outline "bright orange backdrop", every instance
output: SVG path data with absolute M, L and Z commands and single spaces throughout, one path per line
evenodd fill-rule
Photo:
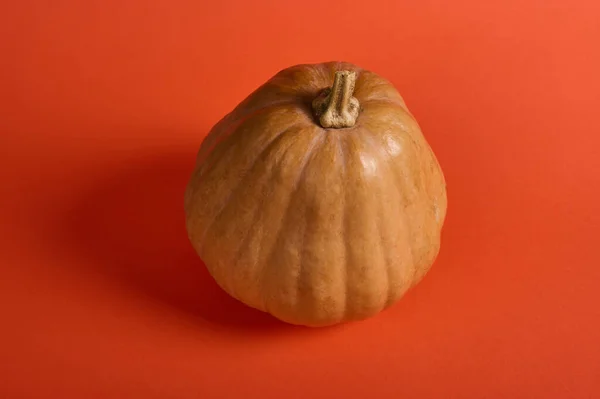
M 21 0 L 0 5 L 0 140 L 2 193 L 0 197 L 0 398 L 261 398 L 600 398 L 600 4 L 596 1 L 419 1 L 373 0 L 361 2 L 322 1 Z M 448 181 L 449 211 L 440 255 L 430 274 L 395 307 L 366 322 L 315 330 L 286 326 L 243 306 L 223 294 L 211 280 L 186 239 L 183 216 L 183 191 L 201 141 L 211 126 L 256 87 L 279 70 L 292 64 L 344 59 L 380 73 L 395 83 L 418 119 L 445 172 Z

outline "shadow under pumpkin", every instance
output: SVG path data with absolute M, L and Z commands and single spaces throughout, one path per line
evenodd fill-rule
M 92 260 L 85 265 L 98 265 L 98 270 L 93 270 L 143 295 L 210 322 L 241 329 L 254 328 L 282 328 L 286 326 L 269 315 L 245 306 L 227 295 L 214 281 L 187 239 L 183 206 L 184 191 L 194 166 L 195 152 L 184 153 L 162 154 L 128 162 L 116 172 L 92 181 L 92 190 L 81 194 L 80 198 L 65 211 L 64 220 L 69 249 L 74 249 Z

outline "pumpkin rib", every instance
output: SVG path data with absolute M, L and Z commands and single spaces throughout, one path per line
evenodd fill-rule
M 205 238 L 216 220 L 228 205 L 233 197 L 239 192 L 240 188 L 248 175 L 256 165 L 259 160 L 262 153 L 270 146 L 279 139 L 282 134 L 301 125 L 304 122 L 297 122 L 297 123 L 286 129 L 278 133 L 274 134 L 261 150 L 258 151 L 256 156 L 250 164 L 248 169 L 235 185 L 233 186 L 223 202 L 217 209 L 217 210 L 213 215 L 212 220 L 208 222 L 200 239 L 201 244 L 201 248 L 203 247 Z M 217 162 L 222 161 L 224 157 L 220 157 Z
M 368 135 L 373 139 L 384 136 L 386 141 L 390 139 L 400 146 L 401 155 L 392 157 L 388 157 L 388 162 L 395 163 L 395 167 L 389 167 L 393 170 L 396 177 L 396 185 L 403 187 L 409 187 L 409 190 L 401 190 L 401 194 L 404 204 L 412 204 L 415 200 L 414 195 L 406 194 L 409 192 L 418 193 L 420 183 L 411 178 L 415 174 L 407 172 L 412 172 L 411 164 L 413 159 L 419 157 L 419 153 L 416 147 L 410 131 L 405 125 L 399 116 L 390 117 L 390 121 L 385 121 L 389 124 L 394 123 L 394 129 L 388 130 L 382 135 L 375 135 L 371 132 L 377 127 L 372 125 L 372 121 L 375 117 L 380 118 L 377 114 L 373 115 L 376 109 L 373 109 L 370 114 L 365 112 L 365 118 L 361 125 L 366 135 Z M 397 132 L 396 129 L 400 129 L 402 133 Z M 401 180 L 402 184 L 398 184 L 398 180 Z M 383 143 L 384 146 L 388 146 L 388 143 Z
M 274 267 L 275 263 L 273 259 L 277 252 L 285 242 L 284 236 L 280 232 L 288 225 L 291 212 L 296 209 L 292 209 L 291 204 L 300 187 L 300 183 L 304 176 L 309 161 L 313 155 L 316 147 L 323 135 L 317 133 L 308 146 L 305 152 L 301 163 L 299 167 L 299 171 L 295 179 L 290 192 L 288 204 L 277 228 L 276 238 L 273 245 L 265 259 L 261 282 L 261 292 L 265 293 L 263 296 L 264 308 L 267 313 L 272 311 L 269 307 L 269 301 L 264 297 L 271 294 L 269 287 L 264 290 L 264 283 L 270 281 L 265 276 L 271 271 L 271 267 Z M 316 129 L 313 131 L 321 133 Z
M 195 179 L 201 186 L 204 184 L 202 177 L 207 170 L 212 174 L 226 173 L 227 168 L 231 161 L 236 161 L 236 156 L 248 150 L 245 146 L 248 140 L 251 143 L 257 141 L 255 137 L 249 136 L 245 134 L 246 129 L 242 130 L 244 124 L 252 122 L 261 122 L 257 118 L 261 117 L 265 118 L 264 112 L 273 112 L 268 107 L 262 112 L 256 112 L 240 124 L 235 126 L 236 134 L 231 134 L 225 135 L 224 139 L 219 142 L 212 150 L 206 153 L 206 158 L 202 159 L 198 156 L 196 169 L 198 173 Z M 302 123 L 301 120 L 295 123 Z M 292 109 L 296 107 L 289 106 Z M 223 128 L 223 132 L 227 130 Z M 237 137 L 243 137 L 240 139 Z M 271 137 L 273 140 L 275 137 Z M 268 143 L 264 143 L 266 146 Z
M 418 125 L 414 125 L 414 118 L 401 106 L 393 102 L 386 100 L 378 99 L 376 100 L 371 100 L 366 102 L 361 114 L 363 123 L 366 121 L 370 124 L 381 124 L 382 120 L 389 123 L 390 120 L 394 122 L 394 128 L 402 131 L 404 133 L 411 135 L 411 140 L 415 141 L 413 136 L 415 130 L 419 130 Z M 369 132 L 374 131 L 373 125 L 369 130 Z M 390 131 L 390 129 L 385 130 Z
M 282 133 L 275 135 L 275 139 L 266 147 L 260 153 L 254 161 L 252 167 L 247 172 L 244 177 L 237 182 L 234 190 L 236 193 L 231 192 L 229 198 L 241 198 L 246 199 L 248 194 L 244 191 L 249 186 L 243 183 L 248 179 L 255 178 L 260 165 L 265 165 L 264 158 L 269 156 L 283 138 L 287 137 L 287 133 L 293 130 L 304 130 L 297 126 L 295 127 L 292 126 Z M 232 278 L 229 281 L 229 285 L 232 296 L 237 298 L 240 295 L 233 290 L 238 285 L 236 282 L 236 272 L 239 272 L 233 259 L 230 259 L 227 263 L 233 272 L 228 275 Z M 235 203 L 229 203 L 213 221 L 213 226 L 222 226 L 221 218 L 227 220 L 233 215 L 227 213 L 231 205 L 235 205 Z M 235 248 L 232 252 L 243 251 L 242 242 L 250 238 L 245 235 L 242 239 L 230 241 Z M 246 221 L 247 230 L 245 234 L 252 234 L 255 229 L 252 221 Z M 269 182 L 267 179 L 262 185 L 269 186 Z M 238 222 L 234 226 L 239 225 L 240 217 L 237 216 Z M 244 298 L 248 303 L 252 298 Z M 212 232 L 212 236 L 216 235 L 213 227 Z M 254 207 L 255 212 L 260 208 Z M 274 172 L 276 169 L 270 169 Z M 258 173 L 260 179 L 261 173 Z
M 409 165 L 413 159 L 419 157 L 419 153 L 411 136 L 409 129 L 402 128 L 403 136 L 408 138 L 408 147 L 407 140 L 399 140 L 405 144 L 402 149 L 402 155 L 393 158 L 388 156 L 388 166 L 394 177 L 394 186 L 398 191 L 406 209 L 410 209 L 415 206 L 421 194 L 419 184 L 413 178 L 415 173 L 406 173 L 405 161 L 409 160 Z M 405 263 L 412 265 L 412 276 L 416 273 L 419 265 L 415 254 L 416 234 L 412 216 L 413 212 L 400 212 L 403 219 L 403 224 L 407 230 L 407 237 L 409 241 L 410 261 Z M 370 131 L 372 130 L 365 127 L 365 136 L 370 136 L 371 139 L 378 138 Z M 390 131 L 390 137 L 399 136 L 397 132 Z M 401 187 L 409 187 L 410 189 L 402 191 Z M 407 195 L 406 191 L 414 193 L 414 194 Z M 412 281 L 414 277 L 408 280 Z M 395 163 L 394 167 L 391 165 Z
M 374 138 L 372 134 L 364 134 L 365 147 L 370 148 L 370 152 L 377 161 L 378 165 L 378 178 L 373 180 L 373 186 L 377 191 L 377 202 L 374 208 L 374 214 L 375 226 L 377 233 L 381 263 L 383 270 L 385 293 L 385 297 L 379 307 L 378 312 L 386 308 L 391 293 L 392 285 L 390 270 L 391 261 L 389 255 L 385 249 L 386 247 L 384 244 L 386 241 L 383 225 L 389 222 L 389 217 L 386 217 L 384 197 L 386 193 L 385 187 L 391 175 L 385 168 L 382 171 L 382 164 L 386 167 L 385 156 L 375 144 Z
M 342 185 L 344 191 L 343 195 L 340 195 L 344 202 L 342 210 L 342 236 L 344 252 L 343 257 L 345 263 L 343 276 L 344 296 L 343 313 L 342 317 L 347 319 L 348 309 L 348 297 L 349 289 L 348 266 L 349 243 L 348 240 L 348 202 L 347 198 L 348 194 L 347 184 Z M 338 134 L 339 152 L 340 150 L 342 165 L 342 170 L 345 178 L 347 172 L 347 153 L 346 142 L 340 138 Z
M 417 150 L 416 162 L 418 163 L 417 173 L 419 186 L 424 186 L 425 190 L 427 190 L 428 183 L 427 178 L 430 174 L 425 173 L 425 158 L 431 150 L 425 141 L 419 125 L 409 112 L 406 110 L 402 109 L 401 112 L 406 115 L 406 118 L 411 125 L 412 123 L 412 129 L 410 128 L 407 130 L 409 134 L 408 135 L 414 146 Z
M 376 235 L 376 216 L 373 208 L 377 206 L 377 199 L 373 192 L 373 181 L 379 180 L 379 176 L 369 176 L 376 171 L 368 170 L 374 160 L 366 147 L 362 135 L 358 134 L 358 130 L 354 129 L 345 135 L 351 159 L 348 163 L 349 167 L 349 180 L 354 182 L 353 186 L 348 185 L 350 192 L 350 205 L 347 217 L 351 222 L 348 229 L 349 241 L 353 244 L 349 245 L 348 269 L 349 275 L 348 281 L 349 289 L 349 296 L 359 299 L 348 309 L 351 319 L 359 319 L 375 312 L 375 308 L 383 305 L 383 299 L 378 298 L 377 290 L 382 284 L 381 270 L 384 259 L 374 255 L 375 251 L 367 253 L 363 248 L 373 248 L 379 244 L 379 239 Z
M 302 159 L 296 167 L 301 171 L 296 173 L 290 186 L 288 179 L 282 182 L 280 186 L 276 185 L 281 190 L 283 186 L 290 193 L 284 194 L 287 198 L 285 200 L 285 205 L 280 206 L 282 213 L 278 216 L 273 216 L 273 220 L 278 221 L 277 225 L 273 230 L 272 237 L 272 241 L 268 248 L 261 244 L 261 251 L 262 255 L 259 255 L 259 259 L 264 265 L 261 271 L 261 278 L 258 286 L 260 287 L 259 292 L 266 293 L 267 296 L 271 295 L 268 288 L 265 288 L 265 284 L 270 280 L 266 277 L 274 275 L 271 266 L 274 265 L 273 257 L 281 246 L 281 237 L 280 233 L 285 226 L 289 217 L 291 206 L 295 193 L 294 189 L 297 185 L 298 180 L 302 171 L 305 166 L 317 138 L 317 130 L 313 128 L 311 135 L 315 136 L 304 146 Z M 261 297 L 262 307 L 266 312 L 272 312 L 268 307 L 269 302 L 263 293 Z M 287 150 L 292 151 L 294 145 L 301 145 L 302 136 Z M 286 158 L 288 153 L 282 157 L 282 163 Z M 302 135 L 308 135 L 306 131 Z
M 341 161 L 337 151 L 339 138 L 336 132 L 327 131 L 323 133 L 324 140 L 315 151 L 307 166 L 306 176 L 302 183 L 301 196 L 306 196 L 306 226 L 302 248 L 303 270 L 299 279 L 303 284 L 303 296 L 306 308 L 313 316 L 313 322 L 319 324 L 327 320 L 343 320 L 345 303 L 340 296 L 345 289 L 341 276 L 344 272 L 346 260 L 342 257 L 345 243 L 341 241 L 341 233 L 343 229 L 343 203 L 340 199 L 343 182 L 338 171 Z
M 211 222 L 210 221 L 206 228 L 205 237 L 210 234 L 211 230 L 217 224 L 222 215 L 226 213 L 233 200 L 247 187 L 244 183 L 249 177 L 253 177 L 256 171 L 261 165 L 260 161 L 264 158 L 264 154 L 267 153 L 275 147 L 283 135 L 275 135 L 274 137 L 267 145 L 257 156 L 251 164 L 251 166 L 244 175 L 232 189 L 230 193 L 219 209 L 214 215 Z M 244 243 L 252 231 L 252 224 L 249 225 L 244 236 L 239 242 L 239 246 L 234 251 L 235 255 L 231 262 L 231 267 L 234 272 L 229 274 L 227 284 L 228 290 L 232 296 L 238 298 L 236 291 L 235 277 L 236 265 L 237 264 L 235 256 L 241 253 Z M 258 209 L 258 205 L 253 210 L 255 211 Z M 251 219 L 255 218 L 253 215 Z
M 405 116 L 412 128 L 407 129 L 409 139 L 416 150 L 417 155 L 414 160 L 417 164 L 416 173 L 412 174 L 418 178 L 418 190 L 419 196 L 415 202 L 425 204 L 434 202 L 434 196 L 430 190 L 431 182 L 434 178 L 428 170 L 432 165 L 431 155 L 433 154 L 432 149 L 426 141 L 417 122 L 408 111 L 404 109 L 400 111 L 405 114 Z M 414 233 L 413 242 L 410 249 L 419 256 L 414 256 L 413 265 L 414 263 L 413 285 L 419 282 L 429 269 L 429 258 L 427 251 L 431 246 L 429 235 L 422 236 Z M 429 218 L 421 213 L 416 213 L 422 216 L 416 221 L 416 225 L 420 226 L 420 230 L 429 231 L 428 222 Z M 411 226 L 415 231 L 415 222 Z M 443 175 L 440 175 L 441 179 L 443 182 Z
M 367 90 L 367 93 L 362 93 L 358 91 L 355 91 L 355 95 L 360 101 L 361 105 L 366 106 L 370 104 L 377 103 L 383 103 L 388 105 L 394 105 L 404 109 L 407 107 L 404 101 L 401 97 L 395 97 L 384 95 L 383 96 L 382 92 L 377 90 L 378 87 L 384 87 L 387 85 L 384 83 L 380 83 L 373 87 L 369 87 L 362 90 Z
M 386 254 L 384 248 L 384 238 L 381 226 L 383 217 L 382 216 L 381 208 L 377 207 L 378 211 L 376 213 L 377 215 L 375 219 L 375 229 L 377 233 L 378 241 L 378 248 L 382 262 L 383 274 L 385 277 L 385 282 L 383 285 L 385 288 L 386 293 L 385 295 L 385 299 L 380 307 L 378 311 L 382 310 L 387 304 L 390 292 L 390 281 L 389 262 Z
M 397 169 L 392 166 L 393 158 L 385 148 L 386 144 L 384 136 L 375 135 L 369 130 L 365 130 L 364 136 L 378 154 L 381 160 L 380 165 L 384 172 L 381 174 L 388 177 L 392 182 L 386 185 L 394 188 L 399 201 L 398 208 L 407 202 L 405 194 L 398 183 L 398 174 Z M 385 308 L 389 307 L 397 297 L 403 295 L 403 291 L 399 293 L 392 291 L 392 285 L 396 290 L 396 286 L 391 284 L 391 267 L 394 267 L 392 259 L 388 252 L 387 257 L 388 267 L 387 271 L 388 275 L 389 287 L 388 297 L 386 301 Z M 412 226 L 405 212 L 399 211 L 400 219 L 396 222 L 403 227 L 400 231 L 404 230 L 403 235 L 409 240 L 411 240 L 412 234 Z M 410 259 L 400 259 L 395 268 L 405 268 L 405 264 L 413 264 L 414 256 L 412 252 L 412 245 L 409 245 L 409 250 L 406 254 Z M 387 219 L 383 211 L 383 207 L 379 207 L 379 219 L 380 223 L 385 222 Z M 407 273 L 400 272 L 399 277 L 404 286 L 405 281 L 401 276 Z M 392 234 L 392 239 L 396 240 L 401 238 Z
M 350 269 L 354 267 L 353 260 L 353 254 L 351 242 L 352 232 L 352 210 L 350 209 L 352 192 L 352 186 L 348 180 L 345 186 L 344 207 L 344 226 L 345 248 L 345 259 L 346 263 L 345 270 L 345 309 L 344 316 L 347 320 L 352 317 L 349 298 L 351 294 L 352 274 Z M 353 154 L 352 148 L 349 144 L 348 135 L 340 136 L 340 141 L 343 141 L 345 152 L 345 167 L 347 171 L 346 176 L 348 177 L 352 172 L 352 162 L 351 158 Z
M 303 260 L 306 258 L 306 237 L 308 236 L 309 228 L 308 222 L 303 225 L 304 229 L 302 239 L 300 243 L 297 243 L 298 247 L 302 249 L 299 252 L 299 264 L 298 277 L 296 281 L 296 298 L 302 298 L 301 291 L 301 285 L 304 280 L 303 276 L 306 271 L 306 267 Z M 319 138 L 309 155 L 306 163 L 303 169 L 303 176 L 298 182 L 298 188 L 299 190 L 305 180 L 305 176 L 310 164 L 315 158 L 316 155 L 325 141 L 327 133 L 323 130 L 318 136 Z M 304 204 L 305 214 L 309 209 L 310 204 Z
M 297 141 L 291 141 L 283 151 L 276 148 L 284 138 L 292 131 L 299 129 L 289 128 L 275 138 L 275 140 L 259 155 L 257 162 L 263 165 L 272 165 L 272 167 L 265 167 L 265 170 L 261 173 L 253 168 L 245 179 L 254 177 L 252 172 L 258 172 L 259 176 L 254 183 L 265 182 L 260 185 L 265 188 L 264 194 L 258 202 L 253 206 L 251 221 L 248 225 L 243 238 L 240 242 L 239 247 L 235 250 L 235 254 L 231 262 L 231 266 L 233 270 L 239 270 L 239 263 L 243 257 L 246 250 L 254 234 L 262 234 L 256 230 L 256 226 L 261 216 L 261 209 L 266 203 L 268 199 L 267 192 L 272 191 L 270 183 L 278 165 L 280 164 L 288 149 L 294 145 Z M 269 162 L 270 156 L 274 157 L 277 153 L 281 154 L 278 160 Z M 243 179 L 238 187 L 243 187 Z M 224 214 L 225 210 L 221 213 Z
M 391 280 L 390 271 L 391 261 L 389 255 L 385 250 L 386 246 L 384 244 L 386 241 L 383 234 L 382 226 L 387 220 L 384 214 L 384 207 L 382 203 L 377 206 L 377 220 L 376 224 L 380 242 L 379 247 L 381 251 L 381 255 L 383 259 L 384 271 L 386 278 L 386 283 L 387 295 L 383 307 L 386 308 L 391 296 Z M 382 181 L 387 180 L 388 176 L 392 175 L 388 162 L 387 163 L 388 154 L 379 147 L 375 142 L 375 138 L 370 131 L 366 132 L 364 128 L 362 134 L 365 139 L 365 142 L 371 147 L 371 151 L 377 156 L 380 172 L 377 197 L 381 199 L 382 190 L 381 189 Z M 387 170 L 381 171 L 382 164 Z
M 223 118 L 209 133 L 203 141 L 197 156 L 197 162 L 203 166 L 200 170 L 206 170 L 214 165 L 205 162 L 210 155 L 217 150 L 217 146 L 232 136 L 233 133 L 240 129 L 242 125 L 246 123 L 251 119 L 262 114 L 262 113 L 271 111 L 274 108 L 292 105 L 296 105 L 297 101 L 293 100 L 289 100 L 272 103 L 264 106 L 257 107 L 250 112 L 244 113 L 233 118 L 233 111 L 231 120 L 226 120 L 227 117 Z M 200 155 L 206 155 L 202 159 Z

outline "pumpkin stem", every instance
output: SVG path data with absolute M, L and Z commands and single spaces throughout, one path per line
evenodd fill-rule
M 345 128 L 354 126 L 359 113 L 359 101 L 352 95 L 354 91 L 356 78 L 356 73 L 352 71 L 336 71 L 333 86 L 322 91 L 318 97 L 313 101 L 312 106 L 314 114 L 323 128 Z

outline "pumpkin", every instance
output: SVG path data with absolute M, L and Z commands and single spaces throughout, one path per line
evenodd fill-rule
M 442 226 L 446 215 L 447 203 L 445 179 L 437 159 L 399 93 L 389 81 L 372 72 L 344 61 L 292 66 L 279 72 L 252 93 L 213 127 L 200 146 L 195 168 L 185 192 L 186 227 L 191 244 L 219 286 L 230 295 L 249 306 L 268 313 L 287 323 L 315 327 L 366 319 L 393 305 L 428 272 L 439 252 Z

